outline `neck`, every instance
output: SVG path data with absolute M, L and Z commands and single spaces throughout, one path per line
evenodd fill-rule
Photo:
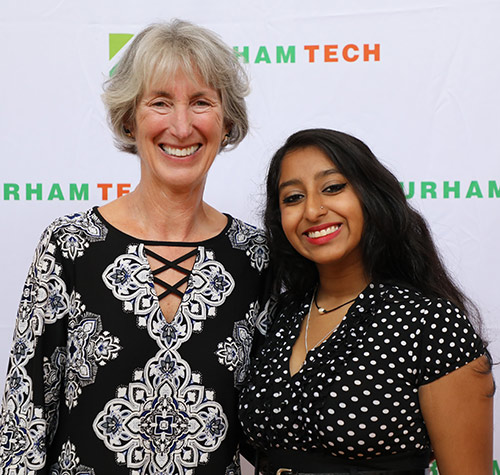
M 334 307 L 356 297 L 369 284 L 369 276 L 367 276 L 361 263 L 356 263 L 352 265 L 338 266 L 318 266 L 319 280 L 317 292 L 317 298 L 323 307 Z
M 226 224 L 226 217 L 203 201 L 203 187 L 200 189 L 187 191 L 162 189 L 158 191 L 153 187 L 140 182 L 134 191 L 103 207 L 105 218 L 109 218 L 110 222 L 120 229 L 140 239 L 163 241 L 194 242 L 204 240 L 218 234 Z

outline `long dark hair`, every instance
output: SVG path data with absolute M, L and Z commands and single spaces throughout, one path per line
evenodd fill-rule
M 367 145 L 358 139 L 345 133 L 327 129 L 309 129 L 294 133 L 274 155 L 270 164 L 267 179 L 267 194 L 264 221 L 269 241 L 271 256 L 276 275 L 276 291 L 281 292 L 285 300 L 301 300 L 318 283 L 318 273 L 314 263 L 300 255 L 289 243 L 282 229 L 278 187 L 283 159 L 291 151 L 312 146 L 318 148 L 330 159 L 337 169 L 350 183 L 361 201 L 364 218 L 364 228 L 361 240 L 362 259 L 366 273 L 375 282 L 393 281 L 411 286 L 429 297 L 441 297 L 450 301 L 469 316 L 477 330 L 482 330 L 478 309 L 463 293 L 446 270 L 437 250 L 425 219 L 409 204 L 397 179 L 374 155 Z

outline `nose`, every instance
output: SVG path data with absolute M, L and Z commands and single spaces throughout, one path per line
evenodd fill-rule
M 327 210 L 323 204 L 321 198 L 316 196 L 308 196 L 306 200 L 305 207 L 305 216 L 309 221 L 314 222 L 325 215 L 327 212 Z
M 191 133 L 192 127 L 192 122 L 191 113 L 188 107 L 178 105 L 173 111 L 170 117 L 170 130 L 172 134 L 176 137 L 180 139 L 184 139 L 188 137 Z

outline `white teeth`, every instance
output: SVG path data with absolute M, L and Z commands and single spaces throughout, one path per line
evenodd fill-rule
M 325 236 L 331 234 L 336 231 L 340 228 L 340 225 L 336 225 L 321 230 L 319 231 L 314 231 L 306 234 L 310 238 L 317 238 Z
M 190 147 L 186 148 L 176 148 L 163 145 L 159 145 L 165 153 L 178 157 L 184 157 L 190 155 L 194 153 L 199 149 L 200 145 L 194 145 Z

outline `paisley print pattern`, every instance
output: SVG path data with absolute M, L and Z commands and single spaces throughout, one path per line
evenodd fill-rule
M 53 225 L 53 231 L 57 236 L 57 242 L 61 250 L 62 255 L 73 260 L 83 255 L 85 249 L 89 247 L 90 243 L 104 240 L 106 237 L 107 229 L 93 212 L 90 210 L 84 213 L 78 213 L 62 217 L 55 221 Z
M 175 361 L 172 368 L 178 368 L 176 377 L 168 378 L 168 373 L 162 378 L 155 377 L 154 370 L 158 368 L 158 360 L 151 360 L 143 373 L 138 371 L 135 376 L 137 381 L 118 390 L 117 397 L 106 404 L 104 410 L 100 412 L 94 422 L 94 429 L 98 437 L 103 440 L 107 448 L 117 453 L 116 462 L 135 469 L 142 474 L 169 473 L 187 473 L 186 470 L 207 462 L 209 453 L 217 449 L 227 432 L 228 422 L 221 406 L 213 400 L 215 394 L 194 381 L 200 381 L 199 375 L 191 373 L 188 365 L 177 365 Z
M 234 373 L 234 385 L 239 388 L 244 382 L 250 360 L 250 354 L 257 315 L 259 306 L 258 301 L 251 304 L 249 312 L 245 315 L 245 319 L 234 323 L 232 335 L 218 345 L 216 353 L 221 364 Z
M 262 232 L 228 216 L 228 225 L 220 234 L 206 241 L 188 244 L 198 252 L 185 291 L 173 320 L 167 323 L 161 311 L 145 249 L 148 244 L 120 232 L 107 223 L 97 209 L 58 218 L 50 225 L 41 237 L 22 292 L 0 416 L 0 473 L 34 475 L 43 469 L 52 475 L 90 475 L 96 473 L 139 475 L 240 474 L 237 451 L 237 388 L 245 377 L 252 337 L 262 321 L 267 298 L 263 284 L 268 263 L 268 252 Z M 156 241 L 154 245 L 178 245 Z
M 215 392 L 206 390 L 200 383 L 201 375 L 192 371 L 188 363 L 184 361 L 177 350 L 195 331 L 200 332 L 206 319 L 215 317 L 217 308 L 222 305 L 234 289 L 236 283 L 221 263 L 214 260 L 214 253 L 201 247 L 194 265 L 186 292 L 172 323 L 168 323 L 163 317 L 155 293 L 143 243 L 138 246 L 129 246 L 127 254 L 118 257 L 103 273 L 103 281 L 116 298 L 123 302 L 123 311 L 143 315 L 138 322 L 138 328 L 147 328 L 149 334 L 157 343 L 160 350 L 146 365 L 143 371 L 136 371 L 133 382 L 127 387 L 118 388 L 116 399 L 109 401 L 93 422 L 96 435 L 103 440 L 107 448 L 117 453 L 116 462 L 137 469 L 140 474 L 167 473 L 182 473 L 208 461 L 209 453 L 217 449 L 226 435 L 228 422 L 221 406 L 213 400 Z
M 55 427 L 53 414 L 49 411 L 45 419 L 41 405 L 35 405 L 32 396 L 32 379 L 26 368 L 34 356 L 38 339 L 44 333 L 45 325 L 54 323 L 68 315 L 70 306 L 70 300 L 62 274 L 61 266 L 56 262 L 56 248 L 51 240 L 53 228 L 49 227 L 44 233 L 38 246 L 24 286 L 16 323 L 14 339 L 9 365 L 0 427 L 0 467 L 20 466 L 30 474 L 42 467 L 45 461 L 45 438 L 52 440 Z
M 269 247 L 268 247 L 263 233 L 253 226 L 249 225 L 238 220 L 234 220 L 230 228 L 227 233 L 231 243 L 235 249 L 245 250 L 246 253 L 249 257 L 253 266 L 260 271 L 261 271 L 267 267 L 269 263 Z
M 93 469 L 80 464 L 80 460 L 76 453 L 76 447 L 68 440 L 62 447 L 62 451 L 58 459 L 58 462 L 51 467 L 50 475 L 96 475 Z

